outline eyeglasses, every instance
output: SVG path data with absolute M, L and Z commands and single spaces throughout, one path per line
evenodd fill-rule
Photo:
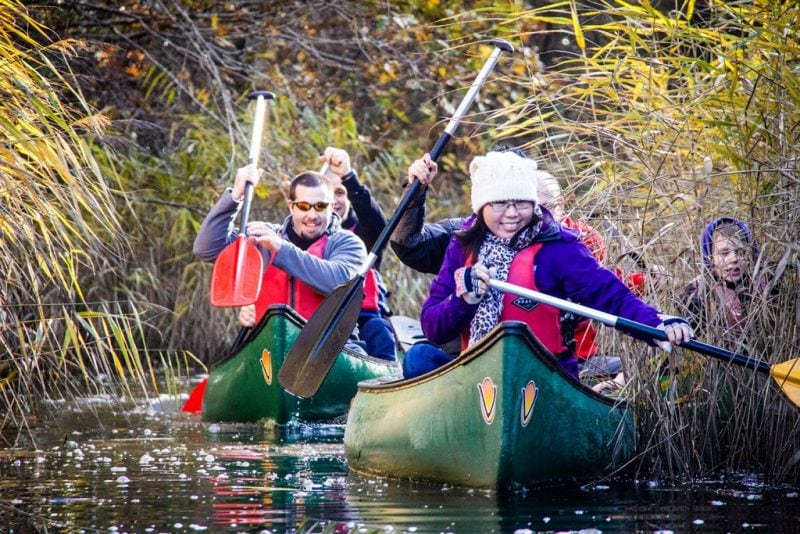
M 313 208 L 317 212 L 323 212 L 330 206 L 329 202 L 320 201 L 313 204 L 305 201 L 291 201 L 291 203 L 301 211 L 306 212 L 310 211 Z
M 504 213 L 508 208 L 513 207 L 516 211 L 521 212 L 529 211 L 533 209 L 534 203 L 530 201 L 496 201 L 494 202 L 490 202 L 489 204 L 495 213 Z

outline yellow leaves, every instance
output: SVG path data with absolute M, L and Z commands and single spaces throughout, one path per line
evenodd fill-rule
M 84 128 L 98 132 L 109 127 L 111 123 L 110 119 L 102 113 L 94 113 L 85 117 L 81 117 L 72 122 L 72 127 L 77 128 Z
M 499 138 L 512 137 L 520 134 L 524 134 L 536 125 L 540 125 L 545 123 L 553 116 L 552 112 L 534 115 L 517 121 L 512 125 L 502 128 L 498 136 Z
M 480 57 L 485 58 L 489 57 L 489 55 L 493 52 L 494 48 L 494 47 L 488 44 L 481 44 L 478 48 Z
M 586 47 L 586 43 L 584 35 L 581 26 L 578 14 L 577 6 L 574 0 L 570 0 L 570 9 L 572 24 L 577 46 L 579 47 L 581 51 L 585 51 Z
M 201 87 L 195 94 L 195 98 L 204 105 L 208 105 L 211 101 L 211 95 L 207 87 Z
M 693 16 L 695 8 L 696 2 L 696 0 L 688 0 L 687 4 L 686 2 L 686 7 L 685 20 L 691 20 Z
M 379 76 L 379 82 L 382 84 L 386 84 L 397 78 L 397 74 L 395 66 L 392 62 L 384 62 L 382 71 Z
M 210 18 L 210 24 L 213 31 L 215 35 L 219 37 L 223 37 L 229 35 L 230 31 L 230 27 L 227 25 L 221 25 L 219 22 L 219 18 L 218 14 L 212 14 Z
M 518 62 L 513 65 L 511 70 L 514 73 L 521 76 L 527 74 L 527 68 L 525 64 L 521 63 Z
M 399 119 L 405 123 L 409 123 L 409 118 L 405 112 L 398 108 L 392 108 L 392 113 Z

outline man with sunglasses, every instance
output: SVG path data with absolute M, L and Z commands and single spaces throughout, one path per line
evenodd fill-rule
M 290 213 L 281 225 L 252 220 L 247 226 L 248 239 L 259 247 L 266 267 L 265 280 L 256 303 L 239 309 L 239 322 L 244 326 L 255 326 L 271 304 L 288 304 L 307 320 L 332 290 L 354 277 L 366 259 L 366 250 L 362 241 L 353 233 L 342 229 L 340 218 L 333 211 L 333 193 L 331 184 L 322 174 L 308 171 L 295 176 L 290 183 L 288 206 Z M 248 182 L 256 186 L 263 172 L 251 164 L 237 170 L 233 187 L 226 190 L 204 220 L 194 244 L 194 254 L 204 261 L 214 261 L 224 248 L 236 238 L 238 231 L 233 224 L 244 196 L 245 187 Z M 348 343 L 348 348 L 363 352 L 363 348 L 357 343 Z
M 334 193 L 333 210 L 341 219 L 342 227 L 354 233 L 364 242 L 367 250 L 371 250 L 387 223 L 386 217 L 367 187 L 360 182 L 351 162 L 348 152 L 340 148 L 327 147 L 319 157 L 327 169 L 326 177 L 331 181 Z M 391 314 L 387 301 L 388 291 L 384 285 L 379 273 L 381 258 L 380 256 L 365 277 L 364 290 L 365 296 L 362 303 L 362 310 L 358 318 L 359 336 L 365 343 L 368 354 L 381 359 L 396 360 L 396 339 L 391 324 L 387 319 Z

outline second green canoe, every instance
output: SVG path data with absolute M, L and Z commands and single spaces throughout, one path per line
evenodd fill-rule
M 318 392 L 312 398 L 300 399 L 289 394 L 278 384 L 277 375 L 287 353 L 297 337 L 304 323 L 303 318 L 288 306 L 271 306 L 258 325 L 254 327 L 238 349 L 210 370 L 202 405 L 202 420 L 212 422 L 250 422 L 263 421 L 283 425 L 293 420 L 307 422 L 330 421 L 345 414 L 361 380 L 400 374 L 399 364 L 343 350 L 339 355 Z

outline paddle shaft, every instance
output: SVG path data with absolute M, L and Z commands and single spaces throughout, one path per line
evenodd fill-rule
M 438 139 L 430 152 L 430 156 L 433 161 L 437 161 L 469 108 L 472 104 L 485 80 L 493 70 L 500 56 L 503 51 L 513 51 L 513 47 L 507 42 L 499 39 L 491 42 L 496 46 L 485 62 L 462 101 L 449 121 L 444 132 Z M 399 223 L 409 204 L 423 185 L 418 180 L 414 180 L 400 201 L 393 215 L 386 225 L 373 246 L 365 262 L 358 273 L 363 276 L 374 264 Z
M 665 331 L 634 321 L 630 320 L 562 299 L 536 291 L 498 280 L 490 280 L 490 286 L 501 291 L 514 294 L 573 313 L 577 315 L 598 321 L 623 332 L 641 334 L 663 341 L 669 341 Z M 715 358 L 769 374 L 771 370 L 771 366 L 764 362 L 711 345 L 694 340 L 681 343 L 680 347 L 696 351 Z
M 264 120 L 266 113 L 266 100 L 275 98 L 274 94 L 268 91 L 256 91 L 249 94 L 247 98 L 256 100 L 256 106 L 248 160 L 248 164 L 256 165 L 260 154 L 261 142 L 263 135 Z M 246 231 L 253 194 L 253 185 L 247 181 L 245 188 L 244 196 L 241 214 L 240 231 L 240 235 L 246 235 Z

